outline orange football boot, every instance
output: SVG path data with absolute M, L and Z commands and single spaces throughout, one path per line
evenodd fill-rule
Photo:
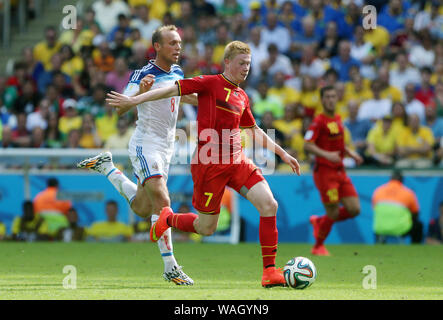
M 150 237 L 151 241 L 156 242 L 157 242 L 166 230 L 171 227 L 167 224 L 167 218 L 174 213 L 170 207 L 164 207 L 161 212 L 157 221 L 151 226 L 150 233 Z
M 312 248 L 311 252 L 313 255 L 322 256 L 330 256 L 330 254 L 324 245 L 323 244 L 321 245 L 316 245 Z
M 263 287 L 268 288 L 276 286 L 286 286 L 286 283 L 283 274 L 282 269 L 273 267 L 263 269 L 262 284 Z

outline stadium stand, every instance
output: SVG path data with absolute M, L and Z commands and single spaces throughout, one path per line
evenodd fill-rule
M 390 114 L 394 101 L 406 104 L 407 117 L 416 112 L 420 119 L 420 130 L 412 130 L 408 120 L 402 124 L 394 146 L 391 164 L 399 163 L 403 167 L 408 156 L 398 148 L 404 135 L 415 141 L 422 141 L 419 132 L 428 131 L 426 140 L 431 151 L 425 157 L 430 160 L 427 167 L 440 164 L 442 105 L 441 90 L 443 86 L 442 6 L 436 1 L 384 1 L 380 9 L 377 30 L 365 30 L 361 25 L 361 15 L 357 14 L 365 3 L 360 1 L 147 1 L 100 0 L 95 2 L 78 14 L 77 29 L 64 30 L 57 25 L 46 26 L 39 42 L 27 47 L 15 60 L 12 74 L 0 73 L 0 95 L 3 147 L 51 148 L 60 146 L 88 148 L 106 146 L 108 138 L 117 133 L 117 117 L 104 106 L 104 94 L 111 89 L 122 91 L 133 67 L 138 67 L 153 55 L 150 39 L 151 32 L 166 20 L 179 26 L 183 39 L 183 56 L 181 62 L 187 76 L 220 72 L 222 50 L 229 40 L 240 39 L 249 42 L 253 48 L 254 61 L 246 89 L 252 98 L 254 111 L 258 120 L 269 107 L 277 123 L 282 120 L 285 107 L 292 105 L 298 110 L 292 120 L 307 121 L 320 111 L 318 89 L 327 82 L 327 69 L 336 70 L 339 82 L 334 83 L 342 94 L 338 108 L 343 120 L 349 123 L 349 103 L 356 98 L 360 107 L 359 120 L 370 115 L 371 125 L 381 126 L 381 117 Z M 363 130 L 363 136 L 356 132 L 360 151 L 364 154 L 365 138 L 370 140 L 367 130 Z M 132 113 L 126 120 L 131 126 L 136 116 Z M 96 128 L 99 136 L 91 137 L 89 131 Z M 285 148 L 292 149 L 290 139 L 286 139 Z M 359 81 L 363 87 L 358 92 L 355 86 Z M 56 133 L 54 126 L 57 120 L 60 134 Z M 189 11 L 195 19 L 189 22 Z M 385 108 L 375 108 L 380 102 Z M 309 155 L 303 161 L 311 162 Z

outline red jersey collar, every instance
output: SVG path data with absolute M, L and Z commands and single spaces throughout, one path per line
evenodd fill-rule
M 236 84 L 227 78 L 222 74 L 219 75 L 226 81 L 232 85 L 236 87 L 240 87 L 238 86 L 240 85 Z

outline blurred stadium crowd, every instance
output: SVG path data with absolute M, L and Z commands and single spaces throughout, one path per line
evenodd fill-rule
M 13 74 L 0 74 L 0 137 L 2 148 L 91 148 L 126 149 L 137 114 L 133 112 L 120 118 L 105 103 L 106 93 L 111 89 L 122 92 L 133 70 L 143 66 L 155 56 L 151 41 L 151 33 L 162 24 L 176 24 L 182 37 L 182 57 L 180 62 L 186 77 L 221 73 L 224 48 L 230 40 L 240 40 L 249 43 L 252 51 L 252 67 L 247 81 L 243 86 L 251 99 L 253 112 L 262 129 L 275 129 L 275 139 L 308 167 L 312 160 L 303 150 L 303 136 L 313 117 L 321 111 L 319 88 L 328 84 L 335 85 L 338 95 L 337 111 L 346 125 L 346 141 L 364 157 L 366 165 L 391 166 L 406 168 L 428 168 L 442 165 L 443 154 L 443 6 L 440 1 L 406 0 L 373 1 L 355 0 L 300 0 L 296 1 L 204 0 L 184 1 L 162 0 L 99 0 L 78 16 L 76 29 L 65 30 L 58 26 L 49 26 L 44 30 L 44 40 L 24 49 L 21 57 L 14 57 Z M 377 8 L 377 28 L 364 29 L 362 8 L 369 3 Z M 189 121 L 195 119 L 195 107 L 185 106 L 180 112 L 177 127 L 189 130 Z M 348 160 L 346 166 L 354 166 Z

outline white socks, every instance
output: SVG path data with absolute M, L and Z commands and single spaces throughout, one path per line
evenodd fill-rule
M 107 179 L 111 182 L 120 194 L 127 200 L 130 205 L 135 196 L 137 191 L 137 185 L 131 181 L 118 169 L 114 167 L 113 169 L 109 171 L 110 172 L 106 174 Z
M 174 266 L 177 266 L 177 263 L 173 254 L 173 248 L 171 234 L 171 228 L 168 228 L 163 234 L 157 242 L 160 252 L 164 262 L 164 268 L 165 272 L 168 272 L 172 270 Z M 159 216 L 155 214 L 154 213 L 151 217 L 151 222 L 152 224 L 156 222 L 158 220 Z

